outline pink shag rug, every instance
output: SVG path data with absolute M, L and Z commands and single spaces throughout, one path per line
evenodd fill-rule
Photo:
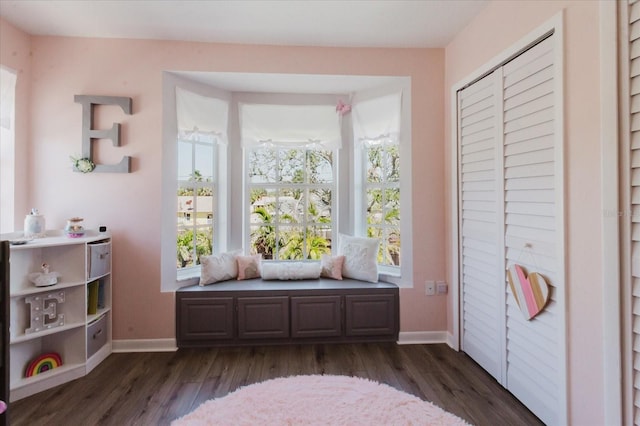
M 431 403 L 383 384 L 357 377 L 322 375 L 311 375 L 274 379 L 241 388 L 221 398 L 207 401 L 191 413 L 172 422 L 172 426 L 199 425 L 362 425 L 469 425 L 465 421 Z

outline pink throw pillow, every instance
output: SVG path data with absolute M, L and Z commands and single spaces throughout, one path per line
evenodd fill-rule
M 238 275 L 237 279 L 242 280 L 251 279 L 260 277 L 260 264 L 262 257 L 261 253 L 256 255 L 242 256 L 237 256 L 238 271 Z
M 321 277 L 332 278 L 330 279 L 341 280 L 343 279 L 342 274 L 343 265 L 345 260 L 345 256 L 343 255 L 334 256 L 326 255 L 322 255 L 321 260 Z

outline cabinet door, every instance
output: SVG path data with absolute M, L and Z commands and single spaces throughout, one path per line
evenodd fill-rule
M 309 296 L 291 297 L 291 335 L 295 338 L 341 336 L 341 322 L 340 295 L 333 295 L 331 296 Z
M 187 297 L 179 299 L 179 307 L 177 329 L 178 344 L 180 347 L 181 341 L 204 341 L 212 339 L 233 339 L 233 297 Z
M 282 338 L 289 338 L 289 296 L 279 296 L 277 297 L 240 297 L 237 299 L 238 305 L 238 338 L 243 339 Z
M 397 300 L 394 294 L 379 294 L 375 295 L 349 295 L 345 296 L 345 332 L 346 336 L 374 336 L 393 335 L 398 333 L 398 316 Z

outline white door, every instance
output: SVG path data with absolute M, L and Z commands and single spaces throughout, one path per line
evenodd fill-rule
M 550 36 L 504 64 L 487 76 L 458 93 L 459 130 L 460 270 L 462 326 L 462 349 L 482 366 L 548 425 L 566 423 L 566 352 L 564 286 L 564 244 L 562 164 L 562 135 L 559 119 L 562 102 L 554 36 Z M 541 313 L 531 320 L 526 320 L 509 288 L 505 270 L 515 263 L 529 272 L 541 273 L 550 286 L 550 299 Z
M 462 349 L 503 385 L 504 325 L 504 298 L 502 249 L 503 225 L 500 219 L 502 208 L 500 201 L 501 182 L 500 136 L 501 132 L 499 108 L 499 72 L 495 72 L 458 93 L 459 174 L 460 230 L 460 260 Z

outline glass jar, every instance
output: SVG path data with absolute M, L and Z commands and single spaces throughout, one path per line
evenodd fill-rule
M 85 234 L 83 223 L 83 218 L 75 217 L 67 220 L 67 223 L 65 227 L 65 231 L 68 237 L 75 238 L 81 237 Z

